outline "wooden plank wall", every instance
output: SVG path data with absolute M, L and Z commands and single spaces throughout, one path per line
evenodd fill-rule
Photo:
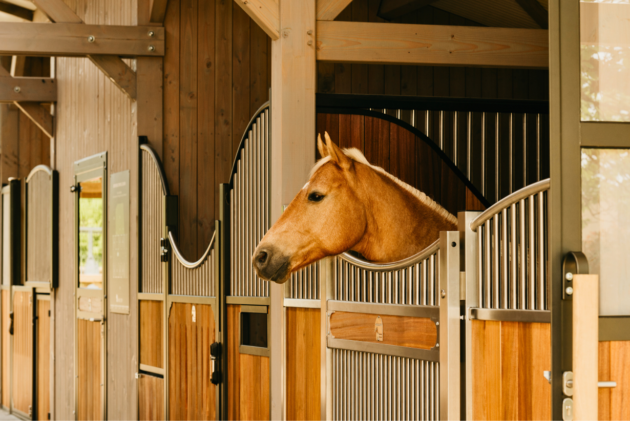
M 354 147 L 363 152 L 369 162 L 383 168 L 398 178 L 423 192 L 456 216 L 457 211 L 483 209 L 483 205 L 470 193 L 465 185 L 443 161 L 433 149 L 412 133 L 393 123 L 377 118 L 358 115 L 317 114 L 317 133 L 328 131 L 332 140 L 342 147 L 347 148 Z
M 239 353 L 240 335 L 240 323 L 241 305 L 227 305 L 228 337 L 227 343 L 228 373 L 228 420 L 268 420 L 270 416 L 270 358 Z
M 162 336 L 163 330 L 162 324 L 163 306 L 163 302 L 159 301 L 141 301 L 139 310 L 140 324 L 140 363 L 155 367 L 163 368 L 163 340 Z
M 251 116 L 269 97 L 270 79 L 270 39 L 234 1 L 170 0 L 165 20 L 166 36 L 166 52 L 164 66 L 164 129 L 163 162 L 171 193 L 179 196 L 179 248 L 188 260 L 195 260 L 200 257 L 211 239 L 219 208 L 218 195 L 219 183 L 227 183 L 238 144 Z
M 392 95 L 417 95 L 422 96 L 533 99 L 548 99 L 548 72 L 543 70 L 504 69 L 452 67 L 375 65 L 318 63 L 318 76 L 317 91 L 324 93 L 383 94 Z M 394 20 L 394 22 L 467 26 L 480 26 L 477 23 L 429 6 Z M 337 21 L 378 22 L 385 22 L 376 15 L 381 0 L 355 0 L 337 17 Z
M 600 388 L 598 399 L 598 416 L 599 420 L 630 420 L 630 341 L 607 341 L 599 343 L 599 381 L 616 381 L 618 385 L 614 388 Z
M 27 270 L 26 281 L 51 282 L 51 267 L 50 250 L 52 238 L 52 221 L 51 183 L 49 175 L 46 172 L 40 171 L 33 176 L 28 184 L 27 211 Z
M 55 66 L 58 86 L 58 100 L 56 108 L 56 168 L 59 172 L 60 191 L 59 204 L 59 279 L 60 285 L 55 294 L 55 371 L 54 418 L 59 419 L 74 419 L 75 390 L 74 385 L 74 291 L 75 250 L 74 231 L 74 195 L 69 192 L 69 186 L 73 184 L 73 162 L 104 151 L 108 152 L 107 177 L 116 172 L 130 170 L 130 292 L 130 315 L 107 313 L 106 329 L 108 333 L 107 356 L 108 365 L 107 410 L 109 419 L 136 419 L 138 415 L 138 402 L 136 373 L 138 360 L 138 309 L 137 305 L 138 277 L 137 244 L 138 188 L 138 149 L 136 125 L 136 105 L 86 58 L 57 58 Z M 133 25 L 136 2 L 124 0 L 66 0 L 67 4 L 88 24 L 104 24 Z
M 1 372 L 2 378 L 2 406 L 9 409 L 10 403 L 10 345 L 11 337 L 9 333 L 10 324 L 10 320 L 9 316 L 10 312 L 10 294 L 9 290 L 1 290 L 2 300 L 2 351 L 2 359 L 1 357 L 2 368 Z
M 101 409 L 102 411 L 101 386 L 102 381 L 101 372 L 101 348 L 102 344 L 101 327 L 100 322 L 93 322 L 85 320 L 78 320 L 78 330 L 77 334 L 78 346 L 78 368 L 77 372 L 78 378 L 78 386 L 77 390 L 78 400 L 78 411 L 76 419 L 81 420 L 99 420 L 102 418 Z
M 173 303 L 169 317 L 169 420 L 216 420 L 216 386 L 211 383 L 211 365 L 210 346 L 215 340 L 215 322 L 212 307 L 208 305 Z
M 551 347 L 550 324 L 533 323 L 484 321 L 473 321 L 472 333 L 473 365 L 473 420 L 551 420 L 551 386 L 542 374 L 551 369 Z
M 37 300 L 37 313 L 38 317 L 37 324 L 37 347 L 36 351 L 37 377 L 37 413 L 36 415 L 38 420 L 45 420 L 49 419 L 50 407 L 50 363 L 51 359 L 50 354 L 50 300 Z
M 164 399 L 164 379 L 162 378 L 147 374 L 143 374 L 141 378 L 138 380 L 139 398 L 139 420 L 164 420 L 164 407 L 163 403 Z
M 321 309 L 295 308 L 286 308 L 286 315 L 287 336 L 286 343 L 287 350 L 286 361 L 286 420 L 321 420 Z
M 30 292 L 15 292 L 13 304 L 14 318 L 13 355 L 12 408 L 25 414 L 29 414 L 29 408 L 32 404 L 32 375 L 33 353 L 33 329 L 32 322 L 33 310 L 31 301 L 34 295 Z

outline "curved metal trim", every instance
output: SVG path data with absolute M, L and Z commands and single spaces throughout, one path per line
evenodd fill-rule
M 166 197 L 170 194 L 163 167 L 161 162 L 159 158 L 153 149 L 149 146 L 145 144 L 140 145 L 140 149 L 146 151 L 150 155 L 158 169 L 159 174 L 161 179 L 163 193 Z
M 370 262 L 353 256 L 346 252 L 339 255 L 341 259 L 360 268 L 373 271 L 390 271 L 403 269 L 426 259 L 439 250 L 439 244 L 440 240 L 438 239 L 425 249 L 414 255 L 399 261 L 388 263 L 382 263 L 382 264 Z
M 216 230 L 215 230 L 211 239 L 209 245 L 206 250 L 200 258 L 200 259 L 195 262 L 190 262 L 184 258 L 182 254 L 178 248 L 174 239 L 171 231 L 169 231 L 168 235 L 174 254 L 180 263 L 185 267 L 189 269 L 193 269 L 198 267 L 205 262 L 211 251 L 213 247 L 216 235 Z
M 35 174 L 42 171 L 46 172 L 50 177 L 53 173 L 53 171 L 49 166 L 45 165 L 37 165 L 37 166 L 33 168 L 29 174 L 26 179 L 27 184 Z
M 550 179 L 548 178 L 529 185 L 507 196 L 489 208 L 472 221 L 470 226 L 472 231 L 476 232 L 478 227 L 485 223 L 488 220 L 506 208 L 534 194 L 548 190 L 550 187 Z
M 240 159 L 240 151 L 244 148 L 248 133 L 255 121 L 260 115 L 264 110 L 270 107 L 270 101 L 267 101 L 255 112 L 253 116 L 250 120 L 241 138 L 238 149 L 237 149 L 233 163 L 229 182 L 230 188 L 233 188 L 233 184 L 234 176 L 236 172 L 237 164 Z

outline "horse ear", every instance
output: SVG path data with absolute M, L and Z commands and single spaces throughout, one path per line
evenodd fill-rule
M 321 158 L 326 158 L 324 157 L 328 156 L 328 151 L 321 139 L 321 134 L 318 134 L 317 141 L 317 147 L 319 152 L 321 156 Z
M 352 164 L 352 160 L 346 156 L 343 152 L 331 139 L 327 132 L 325 132 L 326 145 L 328 150 L 328 153 L 331 157 L 331 161 L 336 162 L 342 169 L 346 169 L 350 168 Z

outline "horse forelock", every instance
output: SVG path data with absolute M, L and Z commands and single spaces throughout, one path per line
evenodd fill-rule
M 380 167 L 370 164 L 361 151 L 355 148 L 350 148 L 342 150 L 345 155 L 354 161 L 365 165 L 390 179 L 403 189 L 410 193 L 422 203 L 434 211 L 449 222 L 456 225 L 458 222 L 457 218 L 436 202 L 424 193 L 389 173 L 387 171 Z M 324 165 L 332 159 L 328 156 L 321 159 L 315 164 L 310 173 L 309 179 Z

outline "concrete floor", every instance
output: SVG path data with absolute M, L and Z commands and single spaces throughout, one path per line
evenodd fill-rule
M 19 418 L 16 417 L 3 410 L 0 409 L 0 421 L 19 421 Z

